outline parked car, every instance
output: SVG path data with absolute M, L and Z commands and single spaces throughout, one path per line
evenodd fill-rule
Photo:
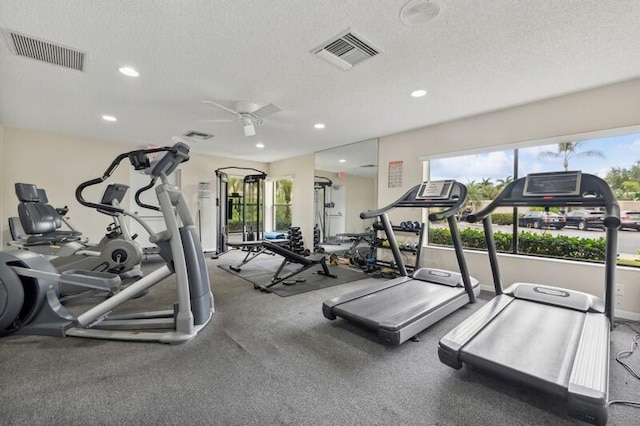
M 620 229 L 631 229 L 640 230 L 640 211 L 621 211 L 620 217 L 621 219 L 621 224 Z
M 540 229 L 543 228 L 549 228 L 562 229 L 566 224 L 564 216 L 553 212 L 531 211 L 518 218 L 518 226 L 523 227 Z
M 604 212 L 593 210 L 573 210 L 566 213 L 566 226 L 571 226 L 576 227 L 580 230 L 585 230 L 597 228 L 600 229 L 604 229 L 603 218 L 604 220 Z

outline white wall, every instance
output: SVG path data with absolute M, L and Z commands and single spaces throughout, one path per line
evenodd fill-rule
M 292 188 L 292 225 L 301 227 L 305 247 L 312 250 L 313 246 L 314 208 L 314 193 L 313 189 L 314 181 L 314 154 L 309 154 L 304 156 L 273 162 L 269 164 L 269 178 L 274 180 L 280 178 L 291 177 L 293 181 Z
M 550 143 L 559 137 L 588 134 L 592 136 L 612 131 L 619 133 L 640 127 L 640 78 L 630 81 L 458 120 L 379 138 L 379 162 L 378 205 L 383 206 L 398 198 L 407 190 L 422 180 L 422 166 L 420 158 L 440 157 L 473 150 L 492 148 L 515 143 L 529 143 L 533 141 L 545 141 Z M 597 265 L 569 262 L 561 262 L 514 256 L 503 258 L 504 282 L 517 281 L 546 282 L 551 280 L 561 285 L 566 284 L 578 290 L 597 292 L 599 280 L 593 280 L 593 270 Z M 640 315 L 640 270 L 629 268 L 618 268 L 617 281 L 625 284 L 625 296 L 619 298 L 618 309 Z M 453 252 L 428 248 L 423 259 L 432 266 L 444 268 L 455 268 Z M 389 161 L 404 160 L 403 188 L 398 189 L 387 189 L 387 169 Z M 472 275 L 485 274 L 487 265 L 472 263 L 470 270 Z M 481 280 L 491 285 L 490 274 Z

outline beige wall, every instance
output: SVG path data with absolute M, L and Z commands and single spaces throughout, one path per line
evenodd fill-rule
M 5 176 L 4 160 L 5 156 L 4 143 L 4 126 L 0 124 L 0 224 L 8 223 L 4 212 L 4 193 L 5 181 L 4 174 Z M 3 229 L 4 228 L 0 227 L 0 251 L 4 246 Z
M 640 123 L 640 79 L 630 81 L 511 108 L 379 138 L 379 169 L 378 202 L 380 207 L 400 197 L 404 192 L 422 180 L 422 165 L 419 157 L 430 158 L 517 143 L 527 144 L 536 141 L 553 142 L 563 136 L 596 136 L 606 132 L 621 133 L 639 129 Z M 549 282 L 561 285 L 566 282 L 571 288 L 598 293 L 601 281 L 593 280 L 593 266 L 582 263 L 558 262 L 513 256 L 504 258 L 503 274 L 505 284 L 512 281 Z M 619 298 L 618 309 L 640 316 L 640 269 L 619 268 L 617 281 L 625 284 L 625 296 Z M 452 251 L 428 249 L 424 258 L 431 266 L 456 269 Z M 403 188 L 398 189 L 387 189 L 387 170 L 389 161 L 404 160 Z M 470 270 L 473 275 L 481 275 L 480 279 L 486 284 L 491 282 L 483 260 L 472 264 Z
M 292 225 L 301 227 L 305 247 L 312 251 L 313 245 L 314 207 L 314 193 L 313 189 L 314 181 L 314 154 L 307 155 L 274 162 L 269 164 L 269 178 L 273 180 L 286 177 L 291 177 L 293 181 L 292 190 Z
M 327 177 L 336 185 L 344 185 L 346 189 L 345 224 L 345 232 L 352 233 L 359 233 L 364 232 L 367 227 L 371 225 L 372 220 L 362 220 L 359 216 L 361 212 L 377 208 L 376 199 L 377 193 L 376 182 L 377 178 L 371 178 L 355 176 L 348 176 L 340 180 L 337 173 L 315 170 L 315 176 Z
M 17 200 L 13 186 L 15 182 L 33 183 L 46 189 L 51 203 L 57 206 L 69 205 L 72 223 L 93 241 L 98 241 L 104 234 L 104 230 L 110 221 L 108 217 L 80 205 L 75 198 L 75 188 L 82 182 L 102 175 L 111 162 L 118 154 L 136 149 L 134 145 L 117 143 L 70 136 L 35 132 L 4 127 L 4 138 L 0 138 L 0 150 L 4 144 L 5 151 L 0 164 L 1 173 L 0 185 L 2 229 L 5 245 L 10 239 L 6 217 L 17 215 Z M 181 166 L 181 186 L 195 220 L 198 206 L 198 182 L 212 182 L 212 189 L 216 189 L 214 172 L 217 168 L 229 166 L 250 167 L 266 171 L 267 164 L 219 157 L 208 156 L 191 153 L 189 161 Z M 130 165 L 125 159 L 109 181 L 130 184 Z M 86 199 L 98 200 L 104 187 L 97 186 L 94 191 L 87 190 Z M 125 207 L 129 207 L 129 196 L 122 202 Z

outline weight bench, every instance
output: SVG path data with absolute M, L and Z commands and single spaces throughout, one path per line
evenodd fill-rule
M 306 257 L 296 253 L 282 246 L 269 241 L 262 241 L 261 244 L 270 251 L 285 258 L 272 278 L 271 284 L 259 286 L 254 284 L 254 288 L 259 289 L 266 292 L 270 292 L 269 288 L 294 276 L 308 269 L 318 265 L 323 269 L 316 273 L 336 279 L 338 275 L 331 274 L 324 255 L 317 255 Z M 281 278 L 280 274 L 287 263 L 294 263 L 302 265 L 301 268 Z
M 238 264 L 229 266 L 230 269 L 236 272 L 241 272 L 241 267 L 248 263 L 261 254 L 275 255 L 269 248 L 264 245 L 264 241 L 243 241 L 241 242 L 228 242 L 227 245 L 231 247 L 247 251 L 245 258 Z M 273 239 L 269 241 L 278 246 L 284 245 L 289 243 L 289 239 Z

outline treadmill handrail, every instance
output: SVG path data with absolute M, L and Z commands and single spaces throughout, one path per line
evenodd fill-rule
M 403 207 L 415 208 L 447 207 L 445 211 L 429 214 L 429 221 L 442 220 L 454 215 L 463 207 L 467 197 L 467 190 L 466 186 L 459 182 L 453 181 L 452 194 L 459 196 L 455 199 L 436 200 L 432 199 L 417 199 L 416 197 L 422 184 L 416 185 L 405 193 L 402 197 L 390 204 L 377 210 L 371 210 L 360 213 L 360 219 L 368 219 L 380 216 L 386 212 L 395 208 L 405 208 Z
M 526 177 L 518 178 L 507 185 L 489 204 L 479 211 L 468 215 L 466 220 L 471 223 L 479 222 L 499 207 L 516 207 L 525 206 L 548 207 L 584 206 L 593 207 L 605 207 L 606 211 L 604 222 L 606 228 L 617 228 L 620 224 L 620 209 L 617 201 L 609 185 L 598 176 L 581 173 L 581 195 L 537 196 L 531 196 L 523 197 L 523 193 Z M 593 195 L 588 197 L 584 194 Z
M 474 214 L 470 214 L 467 219 L 471 224 L 482 220 L 489 260 L 494 281 L 494 287 L 496 295 L 502 294 L 503 290 L 496 247 L 493 238 L 493 230 L 490 213 L 500 206 L 516 207 L 521 206 L 540 206 L 544 207 L 559 206 L 576 206 L 605 207 L 606 211 L 604 222 L 606 234 L 604 296 L 605 313 L 612 328 L 614 321 L 615 275 L 616 265 L 618 228 L 620 224 L 620 208 L 611 188 L 602 178 L 590 174 L 580 173 L 580 193 L 576 195 L 545 195 L 523 196 L 526 177 L 519 178 L 508 184 L 498 196 L 484 208 Z

